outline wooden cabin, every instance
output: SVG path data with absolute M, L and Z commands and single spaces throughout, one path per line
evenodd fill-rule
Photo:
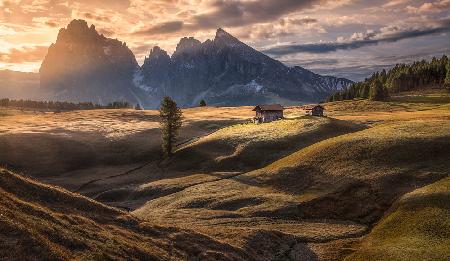
M 308 106 L 304 107 L 306 114 L 306 115 L 315 116 L 320 116 L 320 117 L 324 116 L 324 107 L 320 105 L 310 105 L 312 106 Z
M 257 106 L 252 110 L 256 112 L 256 116 L 253 119 L 254 123 L 265 123 L 283 119 L 283 113 L 284 109 L 282 105 L 278 104 L 271 104 L 267 105 L 259 105 Z

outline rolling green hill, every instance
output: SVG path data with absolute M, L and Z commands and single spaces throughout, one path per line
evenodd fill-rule
M 149 201 L 144 205 L 133 212 L 136 216 L 164 224 L 176 222 L 177 226 L 195 228 L 219 239 L 239 247 L 248 244 L 247 238 L 261 230 L 268 233 L 281 232 L 284 237 L 291 236 L 295 237 L 295 245 L 308 244 L 309 248 L 324 249 L 324 256 L 328 255 L 336 242 L 357 238 L 369 230 L 371 226 L 381 218 L 398 197 L 417 188 L 437 181 L 448 176 L 450 172 L 448 161 L 450 157 L 450 125 L 445 121 L 408 121 L 376 125 L 369 129 L 332 138 L 313 144 L 258 170 L 194 184 Z M 153 187 L 151 183 L 145 186 Z
M 364 128 L 363 126 L 329 118 L 307 117 L 298 117 L 300 118 L 288 119 L 260 125 L 251 123 L 239 124 L 224 128 L 198 140 L 180 149 L 176 152 L 176 156 L 172 161 L 175 169 L 202 171 L 247 171 L 259 168 L 267 165 L 295 151 L 325 139 L 343 134 L 360 130 Z
M 345 260 L 445 260 L 450 260 L 450 178 L 446 178 L 425 187 L 417 189 L 403 196 L 393 205 L 382 219 L 376 225 L 371 232 L 363 241 L 360 248 Z

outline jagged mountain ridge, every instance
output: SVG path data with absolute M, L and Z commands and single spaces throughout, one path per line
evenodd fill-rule
M 177 46 L 176 50 L 171 58 L 165 51 L 158 47 L 154 48 L 144 62 L 142 69 L 142 78 L 141 85 L 147 90 L 151 90 L 156 97 L 169 96 L 174 98 L 183 106 L 194 106 L 202 99 L 208 100 L 209 104 L 220 105 L 249 105 L 271 101 L 298 102 L 314 102 L 323 99 L 330 93 L 340 89 L 352 82 L 347 79 L 318 75 L 300 67 L 289 67 L 278 61 L 273 59 L 243 43 L 222 29 L 218 29 L 214 40 L 208 40 L 202 43 L 194 38 L 182 38 Z
M 284 103 L 315 102 L 322 100 L 331 93 L 348 85 L 351 81 L 346 79 L 319 75 L 300 67 L 289 67 L 248 46 L 222 29 L 218 29 L 214 39 L 201 42 L 191 37 L 182 38 L 171 56 L 159 47 L 153 48 L 141 67 L 138 64 L 133 53 L 125 44 L 116 39 L 110 39 L 98 33 L 93 25 L 89 26 L 84 20 L 73 20 L 67 27 L 60 30 L 56 42 L 51 45 L 40 69 L 40 84 L 43 95 L 48 99 L 72 101 L 90 101 L 98 103 L 105 103 L 118 100 L 125 100 L 134 104 L 138 103 L 144 108 L 157 108 L 163 96 L 171 96 L 183 107 L 196 106 L 202 98 L 210 105 L 252 105 L 257 103 L 274 102 Z

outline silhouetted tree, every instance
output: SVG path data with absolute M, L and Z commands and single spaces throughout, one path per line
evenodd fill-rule
M 205 107 L 207 105 L 205 101 L 206 100 L 201 100 L 199 104 L 200 107 Z
M 165 159 L 171 157 L 173 153 L 173 148 L 178 136 L 179 130 L 182 125 L 182 111 L 178 107 L 175 101 L 173 101 L 170 97 L 166 97 L 161 101 L 160 114 L 161 121 L 162 141 L 162 147 Z

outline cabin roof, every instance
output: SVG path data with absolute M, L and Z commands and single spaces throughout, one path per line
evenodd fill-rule
M 303 107 L 305 111 L 306 110 L 313 110 L 315 108 L 321 108 L 322 110 L 326 109 L 321 105 L 308 105 Z
M 265 105 L 257 105 L 253 110 L 253 111 L 257 111 L 259 108 L 262 111 L 283 111 L 284 109 L 282 105 L 278 104 L 267 104 Z

